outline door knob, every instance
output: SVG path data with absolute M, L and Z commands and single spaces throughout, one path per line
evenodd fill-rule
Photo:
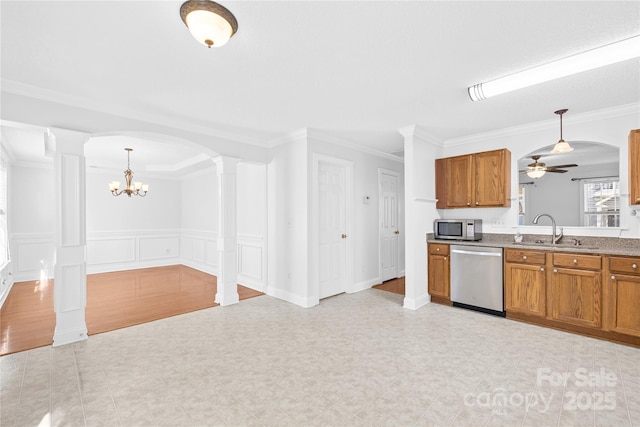
M 393 233 L 398 234 L 400 233 L 399 230 L 397 230 Z
M 346 234 L 342 234 L 341 237 L 343 239 L 347 238 L 347 235 Z

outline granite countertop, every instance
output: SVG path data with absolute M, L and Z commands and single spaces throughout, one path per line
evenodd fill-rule
M 572 236 L 564 236 L 557 245 L 551 245 L 551 235 L 523 235 L 523 242 L 515 244 L 514 235 L 508 234 L 500 234 L 484 233 L 481 241 L 467 241 L 445 240 L 435 239 L 433 233 L 427 233 L 427 243 L 455 244 L 477 246 L 498 247 L 516 249 L 534 249 L 555 252 L 590 253 L 590 254 L 609 255 L 640 256 L 640 239 L 631 239 L 608 237 Z M 575 241 L 581 243 L 576 246 Z M 541 241 L 544 243 L 536 243 L 536 241 Z

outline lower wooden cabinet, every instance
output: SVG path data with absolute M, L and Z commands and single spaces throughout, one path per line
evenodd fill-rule
M 434 302 L 445 302 L 450 301 L 450 289 L 449 244 L 442 244 L 428 243 L 428 293 L 431 295 Z
M 553 269 L 550 282 L 550 304 L 551 310 L 550 315 L 552 319 L 579 326 L 594 328 L 601 328 L 602 324 L 602 256 L 564 253 L 553 253 Z
M 548 327 L 556 328 L 634 345 L 640 347 L 640 257 L 620 256 L 524 249 L 504 248 L 504 297 L 506 317 Z M 428 291 L 434 302 L 450 303 L 449 260 L 449 244 L 428 244 Z
M 600 328 L 602 324 L 602 272 L 561 268 L 554 268 L 550 283 L 551 301 L 551 311 L 550 315 L 552 319 L 575 325 L 596 328 Z
M 546 316 L 546 274 L 544 264 L 540 265 L 532 265 L 508 262 L 505 262 L 504 268 L 505 298 L 505 309 L 509 312 L 517 312 L 530 315 L 542 317 Z
M 606 281 L 608 294 L 607 301 L 607 307 L 609 315 L 609 320 L 607 329 L 618 333 L 640 337 L 640 270 L 640 258 L 626 257 L 609 257 L 609 276 Z

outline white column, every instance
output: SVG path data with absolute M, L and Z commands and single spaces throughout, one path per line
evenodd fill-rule
M 215 298 L 215 302 L 223 306 L 239 303 L 239 296 L 237 290 L 237 218 L 236 214 L 237 196 L 236 185 L 237 179 L 236 172 L 238 163 L 240 159 L 221 156 L 213 159 L 216 165 L 218 186 L 218 234 L 217 239 L 218 259 L 217 292 Z
M 56 323 L 53 341 L 53 347 L 87 339 L 87 329 L 85 321 L 86 293 L 86 253 L 85 172 L 84 144 L 90 135 L 84 133 L 61 129 L 50 129 L 47 138 L 47 146 L 55 149 L 54 161 L 56 213 L 55 230 L 55 243 L 56 251 L 54 285 L 54 310 L 56 314 Z
M 398 130 L 404 136 L 405 180 L 405 290 L 404 307 L 415 310 L 430 302 L 427 290 L 427 253 L 426 234 L 433 232 L 433 220 L 439 216 L 435 206 L 435 159 L 441 156 L 442 150 L 441 143 L 434 137 L 414 126 Z

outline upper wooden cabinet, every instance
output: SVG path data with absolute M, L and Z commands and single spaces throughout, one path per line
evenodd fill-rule
M 436 196 L 437 201 L 436 208 L 491 207 L 510 207 L 511 163 L 511 152 L 506 149 L 496 150 L 446 158 L 436 160 L 435 166 Z
M 631 131 L 629 135 L 628 147 L 629 153 L 629 168 L 628 173 L 629 177 L 630 205 L 640 204 L 640 129 L 636 129 Z

